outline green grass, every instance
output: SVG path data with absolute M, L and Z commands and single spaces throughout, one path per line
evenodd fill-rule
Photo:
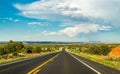
M 116 69 L 119 70 L 120 70 L 120 61 L 114 61 L 102 58 L 98 58 L 101 56 L 89 54 L 80 52 L 75 52 L 67 51 L 69 52 L 77 55 L 85 58 L 91 60 L 102 64 Z
M 39 56 L 43 56 L 44 55 L 54 53 L 59 51 L 54 51 L 52 52 L 46 52 L 35 54 L 27 54 L 24 56 L 18 56 L 7 59 L 3 58 L 0 58 L 0 64 L 8 63 L 11 62 L 20 60 L 32 58 Z

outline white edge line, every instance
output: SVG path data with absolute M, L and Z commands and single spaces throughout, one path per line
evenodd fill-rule
M 101 73 L 90 66 L 76 57 L 73 55 L 69 53 L 71 56 L 86 66 L 98 74 L 102 74 Z

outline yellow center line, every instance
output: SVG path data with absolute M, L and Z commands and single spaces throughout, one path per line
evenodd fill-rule
M 59 55 L 60 55 L 60 53 L 58 54 L 46 61 L 35 68 L 27 73 L 28 74 L 35 74 L 40 71 L 40 68 L 44 66 L 46 64 L 54 59 Z
M 37 74 L 40 70 L 36 70 L 33 74 Z

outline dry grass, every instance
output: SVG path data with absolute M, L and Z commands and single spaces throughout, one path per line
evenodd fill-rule
M 49 52 L 37 53 L 33 53 L 29 54 L 19 53 L 19 55 L 17 56 L 12 56 L 12 54 L 8 54 L 3 56 L 0 56 L 0 64 L 6 63 L 14 61 L 26 59 L 30 58 L 34 58 L 35 57 L 44 55 L 57 52 L 59 51 L 52 51 L 54 52 Z
M 82 56 L 83 57 L 91 60 L 105 65 L 116 69 L 120 70 L 120 58 L 114 59 L 108 56 L 102 56 L 89 54 L 80 52 L 75 52 L 68 51 L 68 52 L 75 54 L 79 56 Z

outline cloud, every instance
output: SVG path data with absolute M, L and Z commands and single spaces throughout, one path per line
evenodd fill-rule
M 78 24 L 80 25 L 76 25 L 72 27 L 67 27 L 57 32 L 50 32 L 46 31 L 42 32 L 42 34 L 47 35 L 67 35 L 69 37 L 74 37 L 81 34 L 87 34 L 100 31 L 109 31 L 111 27 L 109 26 L 101 26 L 97 24 Z
M 51 25 L 49 23 L 45 22 L 30 22 L 26 24 L 31 25 L 35 25 L 42 26 L 46 26 Z
M 45 30 L 40 33 L 45 36 L 49 36 L 60 35 L 58 32 L 52 32 Z
M 25 17 L 32 18 L 40 20 L 42 19 L 46 20 L 50 22 L 52 21 L 52 24 L 59 25 L 54 27 L 57 27 L 55 31 L 53 30 L 52 31 L 54 32 L 49 31 L 45 31 L 40 34 L 50 36 L 61 35 L 60 37 L 64 36 L 71 37 L 77 37 L 77 35 L 80 35 L 85 34 L 87 37 L 87 34 L 90 34 L 96 32 L 100 32 L 102 31 L 103 35 L 105 32 L 103 31 L 111 31 L 115 30 L 116 32 L 120 26 L 119 24 L 120 22 L 120 15 L 118 15 L 120 11 L 120 0 L 42 0 L 34 2 L 33 2 L 29 4 L 18 4 L 20 3 L 14 4 L 14 7 L 20 11 L 18 14 Z M 56 23 L 56 21 L 60 22 L 61 23 Z M 56 31 L 57 30 L 58 28 L 58 31 Z M 51 25 L 53 26 L 55 25 Z M 117 27 L 117 30 L 116 29 Z
M 9 18 L 3 18 L 6 20 L 17 22 L 21 20 L 10 18 L 12 17 L 7 17 Z
M 14 22 L 19 22 L 21 20 L 15 19 Z
M 61 21 L 69 21 L 73 20 L 74 21 L 79 21 L 77 20 L 82 21 L 92 21 L 90 20 L 94 18 L 93 17 L 89 16 L 85 14 L 84 15 L 84 10 L 82 9 L 81 8 L 80 4 L 82 3 L 78 4 L 78 3 L 73 1 L 72 3 L 67 0 L 63 1 L 65 0 L 59 1 L 61 0 L 51 0 L 45 1 L 47 0 L 43 0 L 41 1 L 37 1 L 30 4 L 22 5 L 24 4 L 14 4 L 15 7 L 21 11 L 19 14 L 26 17 L 38 19 L 42 19 L 58 21 L 58 20 Z
M 116 15 L 119 14 L 120 10 L 120 1 L 118 0 L 70 0 L 72 1 L 66 0 L 39 0 L 41 1 L 37 1 L 29 4 L 18 4 L 20 3 L 14 4 L 14 7 L 18 9 L 19 11 L 20 9 L 20 13 L 19 14 L 21 15 L 29 18 L 42 19 L 56 21 L 68 22 L 70 21 L 74 22 L 85 23 L 87 22 L 91 24 L 95 23 L 100 24 L 113 23 L 108 25 L 112 25 L 119 26 L 120 20 L 119 22 L 120 18 L 119 19 L 120 15 Z
M 5 18 L 0 18 L 0 19 L 10 21 L 17 22 L 21 20 L 10 18 L 12 17 L 7 17 Z
M 79 24 L 81 25 L 77 25 L 73 27 L 68 27 L 60 31 L 59 32 L 63 34 L 70 36 L 68 37 L 73 37 L 79 34 L 86 34 L 99 31 L 106 30 L 110 30 L 110 26 L 101 26 L 97 24 Z
M 4 18 L 7 20 L 13 21 L 13 18 L 9 17 L 10 18 Z

